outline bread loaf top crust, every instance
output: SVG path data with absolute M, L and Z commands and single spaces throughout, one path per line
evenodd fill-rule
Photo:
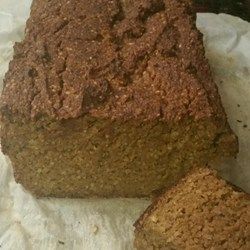
M 1 112 L 13 115 L 18 114 L 28 120 L 46 116 L 57 120 L 75 118 L 88 114 L 95 117 L 129 120 L 130 119 L 176 121 L 189 117 L 200 119 L 212 116 L 225 120 L 225 115 L 216 86 L 213 81 L 208 63 L 205 56 L 202 40 L 202 36 L 195 26 L 195 17 L 190 2 L 186 0 L 140 0 L 136 1 L 128 0 L 34 0 L 30 17 L 27 23 L 25 39 L 20 43 L 16 43 L 14 56 L 4 82 L 3 94 L 1 100 Z

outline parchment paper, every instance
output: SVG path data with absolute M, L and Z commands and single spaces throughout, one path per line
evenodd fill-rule
M 31 249 L 40 250 L 62 249 L 111 250 L 121 250 L 132 249 L 133 233 L 133 224 L 140 214 L 149 204 L 149 200 L 129 199 L 86 200 L 52 199 L 35 199 L 18 184 L 14 182 L 10 161 L 0 152 L 0 250 L 27 250 Z M 250 101 L 250 24 L 238 18 L 226 15 L 204 14 L 198 14 L 197 25 L 204 35 L 207 56 L 209 59 L 222 97 L 223 103 L 228 114 L 230 123 L 240 140 L 240 153 L 237 160 L 227 160 L 220 167 L 223 176 L 249 192 L 250 186 Z M 32 0 L 0 0 L 0 80 L 1 84 L 13 52 L 13 43 L 22 39 L 26 20 L 29 14 L 29 7 Z

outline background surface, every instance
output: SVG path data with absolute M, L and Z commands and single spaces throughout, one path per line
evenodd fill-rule
M 233 15 L 238 16 L 246 20 L 250 21 L 250 0 L 194 0 L 197 10 L 203 12 L 224 13 L 230 14 Z
M 87 250 L 126 250 L 132 249 L 133 235 L 133 223 L 150 202 L 146 200 L 130 199 L 95 200 L 42 199 L 38 200 L 33 198 L 29 193 L 25 192 L 21 186 L 14 182 L 10 161 L 0 152 L 0 250 L 27 250 L 31 249 L 40 250 L 62 249 Z M 220 167 L 222 175 L 237 185 L 250 192 L 250 95 L 250 24 L 238 18 L 226 15 L 206 14 L 198 14 L 197 25 L 204 35 L 207 56 L 209 60 L 222 97 L 223 103 L 228 114 L 230 123 L 240 140 L 240 153 L 237 160 L 226 160 Z M 1 84 L 13 52 L 13 42 L 22 40 L 25 22 L 29 14 L 30 0 L 0 0 L 0 80 Z

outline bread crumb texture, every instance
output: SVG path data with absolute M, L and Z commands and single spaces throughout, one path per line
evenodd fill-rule
M 193 171 L 178 184 L 158 199 L 144 214 L 136 224 L 136 235 L 135 246 L 139 249 L 219 249 L 228 249 L 240 249 L 245 250 L 250 249 L 250 196 L 232 186 L 217 176 L 216 172 L 207 168 L 200 168 Z

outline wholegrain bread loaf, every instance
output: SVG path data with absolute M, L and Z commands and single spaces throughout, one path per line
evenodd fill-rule
M 15 54 L 5 78 L 0 107 L 1 115 L 1 137 L 2 149 L 12 160 L 16 181 L 38 196 L 77 197 L 104 196 L 142 197 L 150 195 L 166 186 L 170 186 L 186 173 L 191 165 L 208 162 L 212 159 L 236 155 L 238 148 L 236 137 L 229 127 L 216 85 L 213 81 L 209 66 L 204 54 L 202 36 L 195 26 L 195 18 L 190 1 L 178 0 L 141 0 L 137 1 L 121 0 L 33 0 L 31 15 L 27 23 L 25 39 L 15 45 Z
M 234 187 L 218 177 L 215 171 L 205 168 L 200 168 L 192 171 L 174 187 L 169 190 L 155 201 L 146 211 L 136 223 L 135 238 L 135 247 L 139 250 L 187 250 L 191 249 L 196 250 L 210 249 L 227 250 L 234 250 L 238 249 L 245 250 L 250 249 L 250 196 Z

